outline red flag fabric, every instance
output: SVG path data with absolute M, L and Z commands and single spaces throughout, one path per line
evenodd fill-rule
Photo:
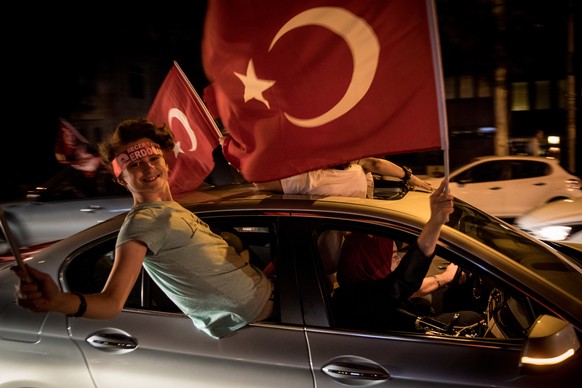
M 429 8 L 430 0 L 345 0 L 275 1 L 253 0 L 208 0 L 202 45 L 202 57 L 205 74 L 211 83 L 205 91 L 229 134 L 223 141 L 223 154 L 249 181 L 260 182 L 283 178 L 303 172 L 366 157 L 437 149 L 442 146 L 436 80 L 438 61 L 433 61 Z
M 70 165 L 74 168 L 83 172 L 89 176 L 93 175 L 101 164 L 101 158 L 95 153 L 91 153 L 89 149 L 91 145 L 89 141 L 72 125 L 67 120 L 60 118 L 60 129 L 55 144 L 55 156 L 59 163 Z
M 170 168 L 169 183 L 173 195 L 193 190 L 199 186 L 214 168 L 213 150 L 219 145 L 220 134 L 202 101 L 178 65 L 174 63 L 159 90 L 147 116 L 148 119 L 159 125 L 164 123 L 173 131 L 176 141 L 173 153 L 167 157 Z

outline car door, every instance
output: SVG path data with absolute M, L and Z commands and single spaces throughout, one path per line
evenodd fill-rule
M 500 338 L 490 334 L 480 323 L 471 325 L 471 329 L 453 334 L 435 334 L 418 330 L 424 321 L 417 319 L 417 330 L 405 331 L 372 332 L 367 330 L 345 329 L 336 326 L 330 305 L 321 295 L 326 293 L 325 280 L 320 277 L 319 286 L 312 285 L 314 277 L 307 274 L 324 267 L 304 260 L 298 271 L 304 298 L 304 309 L 314 311 L 327 309 L 329 320 L 324 320 L 322 314 L 314 315 L 306 314 L 306 335 L 309 342 L 315 381 L 318 387 L 367 386 L 389 387 L 402 386 L 414 387 L 453 386 L 525 386 L 541 384 L 551 385 L 557 376 L 567 375 L 574 379 L 577 374 L 574 366 L 570 365 L 561 370 L 545 374 L 527 373 L 522 370 L 520 360 L 525 338 Z M 471 283 L 467 282 L 465 289 L 474 300 L 477 311 L 484 311 L 490 303 L 490 296 L 476 292 L 483 278 L 471 276 Z M 407 236 L 401 232 L 384 230 L 382 236 L 401 239 L 409 244 L 417 236 Z M 440 248 L 437 256 L 449 262 L 454 258 L 458 262 L 462 262 L 458 255 Z M 313 239 L 313 248 L 304 252 L 306 256 L 310 254 L 317 262 L 318 252 L 317 242 Z M 368 230 L 360 225 L 355 230 L 378 234 L 378 226 Z M 335 226 L 340 230 L 348 230 L 353 227 L 343 221 Z M 320 234 L 316 229 L 309 235 L 316 236 Z M 473 329 L 480 330 L 480 334 L 474 334 Z M 328 222 L 326 229 L 334 229 Z
M 276 219 L 240 222 L 235 216 L 217 220 L 202 218 L 218 233 L 251 234 L 243 237 L 251 261 L 259 263 L 265 259 L 267 250 L 277 261 L 277 284 L 289 284 L 279 298 L 280 317 L 250 325 L 229 336 L 217 340 L 196 329 L 189 318 L 179 312 L 149 279 L 144 271 L 124 309 L 115 319 L 104 321 L 73 318 L 69 319 L 71 337 L 82 351 L 98 388 L 117 388 L 121 386 L 150 387 L 215 387 L 238 386 L 258 387 L 293 386 L 308 387 L 313 385 L 307 345 L 304 334 L 294 273 L 284 270 L 291 248 L 272 234 L 277 230 Z M 93 283 L 97 289 L 106 277 L 112 264 L 112 240 L 86 252 L 68 265 L 65 278 L 71 289 L 81 289 Z M 81 279 L 81 273 L 86 275 L 87 279 Z M 88 259 L 100 256 L 100 260 Z M 271 234 L 265 239 L 263 233 Z
M 65 315 L 58 313 L 35 313 L 20 307 L 12 300 L 8 304 L 0 306 L 0 387 L 56 387 L 65 388 L 94 387 L 92 377 L 84 360 L 82 352 L 69 339 Z M 8 300 L 3 296 L 2 301 Z
M 451 177 L 450 182 L 450 187 L 453 195 L 493 215 L 502 216 L 512 213 L 511 186 L 509 179 L 511 175 L 510 167 L 506 161 L 486 161 L 470 167 Z
M 486 369 L 482 363 L 483 358 L 494 357 L 503 365 L 517 365 L 519 361 L 519 352 L 508 352 L 498 355 L 490 345 L 486 347 L 477 343 L 455 346 L 449 338 L 432 337 L 409 333 L 382 333 L 341 329 L 335 326 L 331 309 L 331 298 L 321 298 L 326 292 L 325 282 L 319 282 L 320 286 L 311 284 L 318 276 L 312 274 L 325 267 L 317 265 L 319 245 L 313 240 L 314 248 L 305 250 L 303 257 L 311 255 L 312 261 L 303 259 L 298 269 L 302 290 L 311 290 L 311 295 L 304 291 L 305 305 L 303 309 L 313 311 L 328 311 L 326 321 L 323 314 L 306 314 L 306 334 L 309 341 L 315 381 L 318 387 L 367 386 L 391 387 L 398 386 L 420 387 L 425 386 L 451 386 L 460 382 L 464 385 L 474 382 L 478 385 L 482 379 L 490 378 Z M 351 225 L 343 221 L 336 224 L 337 230 L 352 232 L 356 230 L 363 233 L 362 225 Z M 321 235 L 316 224 L 312 222 L 313 232 L 307 232 L 305 237 Z M 329 224 L 325 224 L 325 230 L 336 229 Z M 451 370 L 451 366 L 460 366 Z
M 196 329 L 188 317 L 180 315 L 124 311 L 116 318 L 109 321 L 70 319 L 71 337 L 83 353 L 97 387 L 106 388 L 117 388 L 121 386 L 149 387 L 156 388 L 166 386 L 177 387 L 224 387 L 233 386 L 266 387 L 283 386 L 291 381 L 301 387 L 313 386 L 308 360 L 305 338 L 300 329 L 280 325 L 258 324 L 246 327 L 227 337 L 217 340 Z
M 549 176 L 551 172 L 552 168 L 548 163 L 540 161 L 530 160 L 514 160 L 510 162 L 511 170 L 511 185 L 508 185 L 508 196 L 507 194 L 508 205 L 514 210 L 512 216 L 519 216 L 530 210 L 551 200 L 555 196 L 563 195 L 560 190 L 564 185 L 563 181 L 553 179 Z

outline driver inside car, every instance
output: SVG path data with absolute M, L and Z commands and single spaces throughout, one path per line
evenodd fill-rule
M 349 232 L 345 234 L 341 250 L 336 274 L 338 286 L 346 289 L 368 281 L 380 280 L 387 277 L 397 268 L 401 258 L 397 250 L 397 244 L 391 238 L 358 232 Z M 461 269 L 454 263 L 449 263 L 442 272 L 424 277 L 421 287 L 411 295 L 409 299 L 401 303 L 402 312 L 405 321 L 410 322 L 410 318 L 431 317 L 432 321 L 443 328 L 449 324 L 467 326 L 483 320 L 482 315 L 472 311 L 442 312 L 436 314 L 431 304 L 431 299 L 425 297 L 436 291 L 445 289 L 454 284 L 459 284 L 463 282 Z M 413 315 L 406 314 L 404 310 L 408 312 Z
M 411 305 L 410 300 L 421 289 L 424 282 L 428 282 L 426 275 L 434 255 L 441 228 L 453 211 L 452 195 L 446 192 L 446 182 L 444 179 L 437 190 L 430 195 L 431 215 L 417 239 L 409 248 L 393 271 L 391 265 L 393 246 L 392 240 L 379 238 L 373 241 L 365 235 L 354 236 L 352 241 L 348 238 L 343 244 L 338 267 L 338 282 L 340 286 L 334 290 L 332 301 L 335 321 L 341 327 L 376 331 L 397 330 L 413 330 L 424 329 L 417 326 L 421 319 Z M 437 328 L 449 333 L 455 325 L 466 325 L 477 324 L 484 319 L 481 314 L 471 311 L 443 313 L 431 320 Z M 432 276 L 433 287 L 442 287 L 445 280 L 445 275 L 441 274 L 441 278 Z M 447 273 L 446 278 L 452 281 L 458 271 L 457 266 L 452 266 Z

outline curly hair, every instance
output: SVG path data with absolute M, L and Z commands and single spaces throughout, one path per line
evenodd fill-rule
M 164 153 L 171 151 L 175 143 L 175 139 L 172 132 L 165 124 L 159 126 L 147 119 L 142 118 L 140 119 L 128 119 L 120 122 L 110 137 L 99 144 L 99 152 L 104 163 L 110 167 L 112 162 L 118 154 L 124 150 L 128 144 L 140 139 L 146 138 L 158 144 Z

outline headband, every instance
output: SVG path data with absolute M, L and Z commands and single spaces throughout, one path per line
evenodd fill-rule
M 163 156 L 163 153 L 159 145 L 153 142 L 142 142 L 133 145 L 118 154 L 112 162 L 113 172 L 115 177 L 119 177 L 123 170 L 131 163 L 135 161 L 151 155 L 159 155 Z

